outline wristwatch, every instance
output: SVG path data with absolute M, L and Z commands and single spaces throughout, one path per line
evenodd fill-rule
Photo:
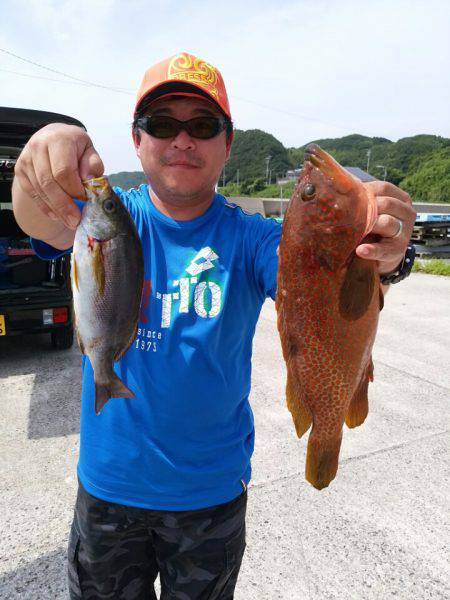
M 416 251 L 414 244 L 409 244 L 406 251 L 405 255 L 397 270 L 392 273 L 388 274 L 380 275 L 380 280 L 381 284 L 385 285 L 397 283 L 410 275 L 414 262 Z

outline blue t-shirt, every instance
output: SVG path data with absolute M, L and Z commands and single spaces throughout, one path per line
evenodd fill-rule
M 159 212 L 150 200 L 147 184 L 127 192 L 114 188 L 134 220 L 142 242 L 145 266 L 144 291 L 136 339 L 114 369 L 126 385 L 135 392 L 135 399 L 110 399 L 99 414 L 95 416 L 93 372 L 88 356 L 82 358 L 82 398 L 78 476 L 85 489 L 95 497 L 120 504 L 160 510 L 193 510 L 227 502 L 238 496 L 251 477 L 250 461 L 254 446 L 254 419 L 248 399 L 250 388 L 252 340 L 262 304 L 267 296 L 275 297 L 278 247 L 281 227 L 275 220 L 247 214 L 217 193 L 205 214 L 191 221 L 176 221 Z M 31 240 L 41 258 L 54 258 L 62 253 L 41 241 Z

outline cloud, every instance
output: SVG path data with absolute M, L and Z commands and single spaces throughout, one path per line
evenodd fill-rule
M 90 81 L 134 91 L 129 96 L 99 89 L 16 76 L 0 71 L 3 104 L 70 113 L 86 124 L 110 171 L 138 168 L 129 133 L 134 95 L 144 71 L 149 65 L 181 50 L 191 51 L 220 68 L 227 84 L 235 123 L 241 128 L 260 128 L 272 133 L 286 145 L 297 146 L 321 137 L 336 137 L 355 132 L 395 139 L 417 133 L 433 133 L 450 136 L 448 65 L 450 61 L 450 45 L 447 27 L 450 15 L 450 4 L 446 0 L 410 1 L 375 0 L 364 4 L 355 0 L 270 1 L 188 2 L 132 0 L 128 2 L 108 0 L 70 2 L 66 0 L 14 2 L 0 8 L 2 27 L 0 46 L 40 63 Z M 49 77 L 53 74 L 0 54 L 0 68 Z

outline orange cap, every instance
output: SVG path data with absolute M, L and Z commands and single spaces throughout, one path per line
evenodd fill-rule
M 135 114 L 141 102 L 145 97 L 149 101 L 169 95 L 182 95 L 206 97 L 218 105 L 222 112 L 231 119 L 230 109 L 224 81 L 219 71 L 207 62 L 190 54 L 183 52 L 162 61 L 150 67 L 145 73 L 137 95 Z

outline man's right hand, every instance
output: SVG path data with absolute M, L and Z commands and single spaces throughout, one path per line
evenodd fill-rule
M 72 198 L 76 197 L 82 200 L 86 198 L 82 180 L 103 175 L 104 168 L 102 161 L 93 146 L 91 139 L 84 130 L 76 126 L 56 123 L 45 126 L 32 136 L 24 148 L 16 164 L 13 188 L 13 206 L 16 219 L 23 230 L 30 235 L 50 243 L 57 238 L 65 246 L 74 236 L 74 232 L 80 220 L 81 214 Z

